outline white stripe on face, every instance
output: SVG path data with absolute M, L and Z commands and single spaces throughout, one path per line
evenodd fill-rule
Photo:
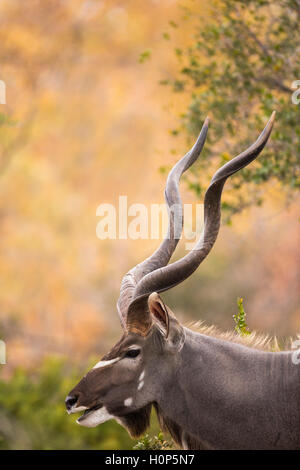
M 105 367 L 116 362 L 121 358 L 118 357 L 116 358 L 115 358 L 111 360 L 104 361 L 100 361 L 92 368 L 95 369 Z
M 145 370 L 143 370 L 139 377 L 138 381 L 138 385 L 137 389 L 138 391 L 142 389 L 144 385 Z
M 145 375 L 145 371 L 144 369 L 140 375 L 138 380 L 140 381 L 138 382 L 143 381 Z
M 142 389 L 144 385 L 144 381 L 142 380 L 143 381 L 139 382 L 137 390 L 141 390 Z

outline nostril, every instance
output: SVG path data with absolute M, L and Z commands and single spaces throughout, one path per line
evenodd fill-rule
M 76 403 L 78 399 L 78 396 L 72 395 L 68 395 L 66 398 L 65 402 L 67 410 L 70 410 Z

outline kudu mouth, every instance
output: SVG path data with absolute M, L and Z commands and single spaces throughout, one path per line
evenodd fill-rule
M 76 396 L 68 395 L 65 401 L 67 412 L 69 414 L 73 414 L 78 413 L 84 411 L 83 415 L 79 418 L 78 418 L 77 422 L 82 420 L 94 411 L 95 411 L 103 407 L 103 403 L 99 403 L 93 406 L 89 407 L 81 405 L 78 404 L 79 400 Z
M 86 419 L 86 418 L 97 410 L 101 409 L 103 406 L 103 404 L 98 404 L 93 407 L 86 409 L 82 415 L 78 418 L 76 422 L 79 424 Z
M 102 403 L 98 403 L 95 405 L 90 407 L 78 405 L 78 399 L 72 396 L 68 396 L 65 401 L 66 405 L 67 413 L 72 414 L 79 413 L 83 411 L 83 414 L 75 421 L 79 424 L 88 427 L 94 427 L 106 421 L 111 418 L 111 417 Z

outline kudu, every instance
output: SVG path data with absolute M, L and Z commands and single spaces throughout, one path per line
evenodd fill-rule
M 158 294 L 175 286 L 190 276 L 209 253 L 217 237 L 220 225 L 220 203 L 222 191 L 227 178 L 243 168 L 256 158 L 263 149 L 269 138 L 275 117 L 274 112 L 265 128 L 254 144 L 220 168 L 215 174 L 205 195 L 204 206 L 204 229 L 199 241 L 183 258 L 167 265 L 178 243 L 183 225 L 182 206 L 178 186 L 181 175 L 195 162 L 203 147 L 208 129 L 208 119 L 204 123 L 201 132 L 194 146 L 170 171 L 166 184 L 165 197 L 169 210 L 169 232 L 159 247 L 151 256 L 128 272 L 123 278 L 117 307 L 124 333 L 118 343 L 80 381 L 65 399 L 68 413 L 84 412 L 77 423 L 91 428 L 114 418 L 126 428 L 133 437 L 141 435 L 148 427 L 151 408 L 155 407 L 162 428 L 169 431 L 177 445 L 186 449 L 300 449 L 300 366 L 293 364 L 292 351 L 270 352 L 193 331 L 181 325 Z

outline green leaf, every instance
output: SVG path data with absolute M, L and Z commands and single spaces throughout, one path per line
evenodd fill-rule
M 146 61 L 150 59 L 151 55 L 151 50 L 147 50 L 143 52 L 142 52 L 139 57 L 139 61 L 140 63 L 144 63 Z

